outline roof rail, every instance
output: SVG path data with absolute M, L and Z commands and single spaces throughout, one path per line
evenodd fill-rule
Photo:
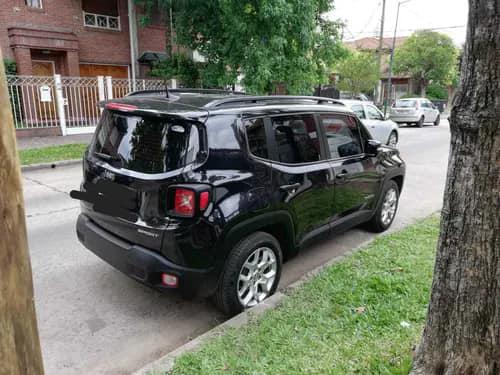
M 217 89 L 210 89 L 188 88 L 181 88 L 177 89 L 168 89 L 168 93 L 182 93 L 205 94 L 212 94 L 235 95 L 246 95 L 245 93 L 237 91 L 233 91 Z M 165 94 L 165 89 L 153 89 L 149 90 L 140 90 L 129 93 L 127 96 L 137 96 L 147 94 Z
M 326 104 L 345 105 L 340 101 L 335 99 L 323 97 L 309 96 L 273 95 L 269 96 L 251 96 L 231 97 L 215 100 L 209 103 L 204 107 L 209 108 L 216 108 L 231 105 L 265 104 L 269 104 L 273 102 L 300 103 L 309 102 L 313 102 L 316 104 Z

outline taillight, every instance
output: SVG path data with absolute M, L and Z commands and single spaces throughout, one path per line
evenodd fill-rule
M 209 193 L 208 191 L 200 192 L 199 203 L 200 210 L 204 210 L 208 207 L 209 201 Z
M 210 186 L 199 184 L 194 184 L 192 185 L 187 185 L 171 186 L 167 195 L 167 212 L 173 215 L 185 217 L 193 217 L 198 213 L 205 211 L 208 207 L 210 203 Z
M 191 190 L 179 188 L 175 190 L 174 207 L 174 213 L 184 216 L 194 216 L 195 210 L 195 192 Z

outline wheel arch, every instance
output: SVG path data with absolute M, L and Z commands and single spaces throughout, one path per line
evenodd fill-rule
M 232 226 L 223 237 L 224 259 L 227 255 L 236 244 L 251 234 L 258 231 L 266 232 L 276 238 L 280 244 L 284 259 L 287 259 L 292 256 L 297 252 L 297 247 L 295 243 L 295 233 L 292 219 L 289 213 L 283 210 L 283 211 L 272 212 L 260 214 L 254 217 L 247 219 Z

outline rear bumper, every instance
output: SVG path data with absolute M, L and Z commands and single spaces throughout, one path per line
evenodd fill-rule
M 219 274 L 213 268 L 207 269 L 197 269 L 180 266 L 171 262 L 161 255 L 148 249 L 128 242 L 103 229 L 90 220 L 86 215 L 80 214 L 77 221 L 76 231 L 80 242 L 88 249 L 114 267 L 135 280 L 159 290 L 172 289 L 162 284 L 161 279 L 162 273 L 167 273 L 178 277 L 178 288 L 186 295 L 210 296 L 215 291 Z
M 420 118 L 419 116 L 415 115 L 416 116 L 396 115 L 398 114 L 393 115 L 391 114 L 389 118 L 393 121 L 397 123 L 405 123 L 418 122 Z

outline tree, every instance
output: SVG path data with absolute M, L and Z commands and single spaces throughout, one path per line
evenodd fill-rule
M 193 60 L 184 54 L 180 53 L 174 53 L 167 59 L 162 60 L 156 63 L 150 73 L 151 76 L 160 77 L 167 80 L 170 79 L 179 79 L 186 87 L 196 87 L 200 77 L 198 68 Z
M 43 367 L 33 297 L 33 287 L 27 242 L 21 180 L 16 144 L 15 132 L 10 108 L 3 65 L 0 67 L 0 216 L 0 356 L 0 373 L 16 375 L 33 374 L 43 374 Z
M 413 374 L 498 374 L 500 370 L 500 109 L 500 8 L 497 0 L 470 0 L 467 37 L 461 68 L 461 82 L 453 104 L 450 123 L 451 133 L 451 149 L 439 240 L 430 302 L 426 324 L 414 363 Z
M 426 93 L 426 87 L 431 82 L 439 84 L 448 85 L 452 83 L 457 74 L 457 60 L 458 52 L 451 38 L 443 34 L 431 31 L 424 30 L 415 32 L 406 40 L 402 46 L 395 50 L 394 64 L 394 70 L 396 74 L 404 73 L 410 75 L 419 82 L 420 88 L 420 95 L 424 97 Z
M 379 75 L 377 62 L 374 56 L 368 53 L 357 52 L 353 52 L 346 58 L 337 65 L 337 72 L 340 78 L 337 86 L 340 90 L 350 92 L 354 94 L 370 92 L 374 89 L 379 79 Z
M 212 1 L 196 0 L 173 1 L 169 0 L 159 0 L 161 4 L 160 9 L 167 9 L 172 6 L 176 39 L 178 44 L 200 52 L 214 68 L 209 68 L 210 74 L 219 73 L 218 81 L 222 83 L 235 84 L 239 76 L 243 77 L 243 84 L 248 92 L 259 93 L 273 92 L 278 85 L 285 84 L 289 93 L 310 93 L 315 85 L 328 82 L 328 74 L 335 61 L 344 51 L 340 40 L 339 23 L 328 20 L 321 16 L 332 9 L 331 0 L 290 0 L 286 1 L 264 0 L 241 1 L 237 0 L 216 0 Z M 137 0 L 142 4 L 158 1 L 156 0 Z

